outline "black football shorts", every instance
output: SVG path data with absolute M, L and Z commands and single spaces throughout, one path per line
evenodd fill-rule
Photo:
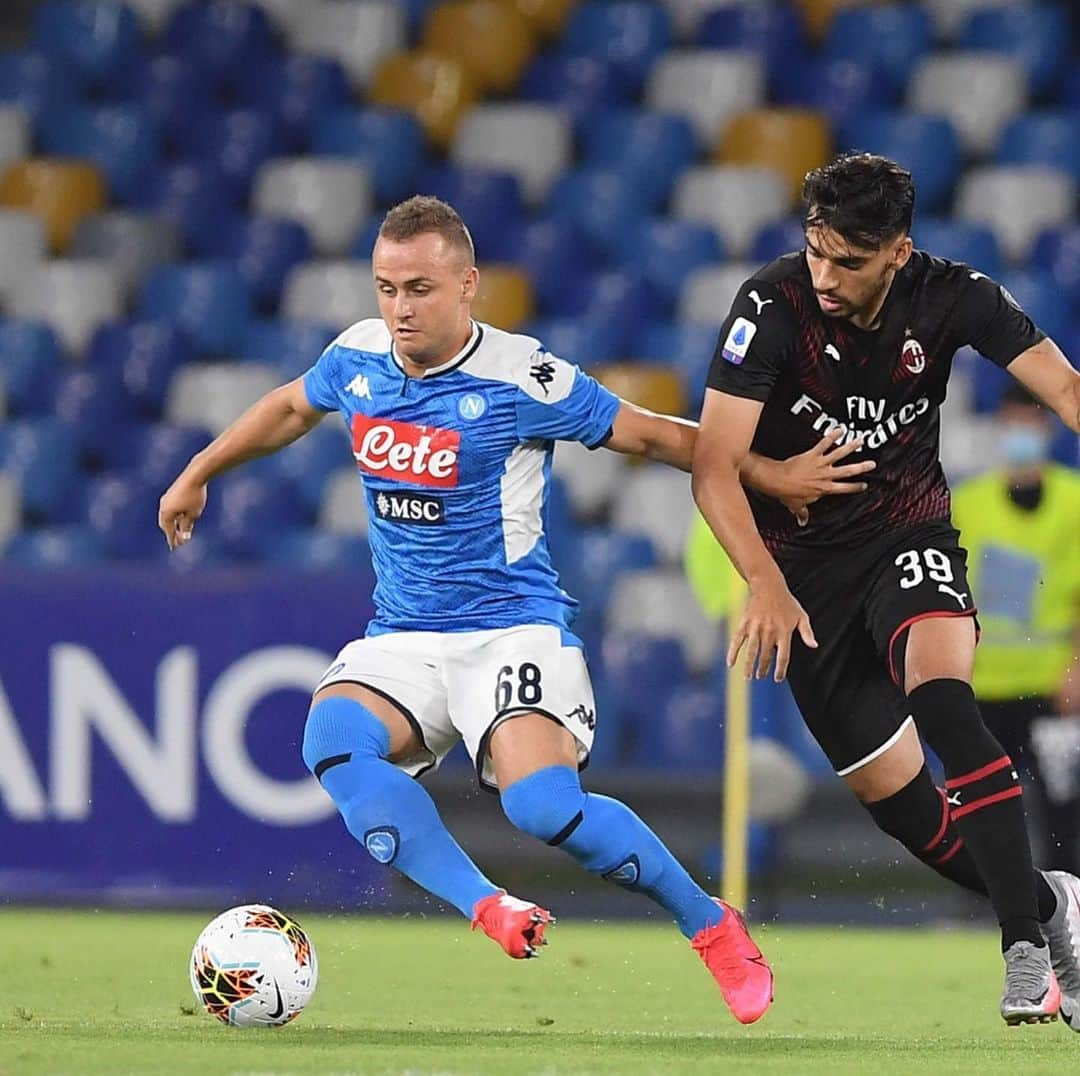
M 819 648 L 807 648 L 795 633 L 788 675 L 793 694 L 806 723 L 841 777 L 881 754 L 898 739 L 910 716 L 902 686 L 907 628 L 923 618 L 947 616 L 974 616 L 975 608 L 966 575 L 966 552 L 959 544 L 959 533 L 945 520 L 893 532 L 855 549 L 834 554 L 778 558 L 791 591 L 808 613 Z

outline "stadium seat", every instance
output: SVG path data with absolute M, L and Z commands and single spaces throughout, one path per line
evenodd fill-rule
M 714 158 L 721 164 L 768 167 L 779 173 L 787 181 L 790 201 L 793 205 L 798 202 L 806 173 L 826 162 L 831 155 L 832 138 L 827 124 L 819 114 L 806 110 L 768 108 L 739 113 L 731 117 L 721 139 L 715 147 Z
M 125 0 L 126 4 L 136 15 L 144 35 L 148 37 L 154 37 L 161 34 L 167 27 L 170 20 L 176 9 L 187 0 Z
M 587 238 L 591 252 L 596 258 L 605 258 L 608 251 L 614 249 L 620 236 L 649 213 L 648 199 L 629 177 L 619 170 L 584 167 L 568 171 L 556 181 L 549 196 L 546 210 L 551 219 L 575 226 Z
M 589 371 L 598 364 L 614 361 L 621 356 L 625 333 L 620 328 L 606 322 L 593 322 L 578 316 L 542 318 L 531 322 L 522 328 L 522 332 L 539 340 L 546 350 Z
M 98 84 L 107 72 L 132 62 L 139 50 L 139 27 L 133 12 L 124 5 L 100 0 L 47 0 L 34 12 L 33 31 L 33 45 L 58 62 L 69 65 L 89 84 Z
M 157 267 L 147 279 L 138 304 L 138 317 L 148 319 L 162 319 L 174 323 L 186 334 L 200 354 L 207 357 L 228 355 L 238 346 L 251 315 L 250 294 L 245 280 L 233 262 L 223 259 L 206 259 Z
M 311 139 L 311 152 L 326 157 L 339 156 L 348 158 L 366 166 L 372 179 L 375 198 L 382 203 L 392 203 L 407 197 L 414 191 L 416 178 L 423 166 L 425 153 L 423 129 L 413 116 L 395 110 L 379 108 L 354 109 L 342 107 L 324 114 L 314 123 Z
M 10 163 L 0 178 L 0 205 L 25 209 L 41 217 L 45 225 L 51 251 L 57 253 L 65 250 L 80 220 L 102 208 L 105 201 L 105 189 L 99 172 L 90 163 L 33 158 Z
M 452 141 L 460 119 L 475 103 L 479 95 L 478 84 L 465 66 L 451 58 L 419 50 L 392 54 L 381 61 L 374 74 L 368 96 L 373 104 L 402 109 L 414 115 L 423 127 L 429 140 L 440 149 L 446 149 Z
M 723 261 L 723 245 L 715 230 L 707 224 L 663 218 L 651 218 L 644 221 L 621 237 L 614 252 L 623 268 L 629 272 L 639 274 L 652 286 L 672 301 L 676 299 L 687 276 L 694 270 Z
M 117 375 L 134 406 L 144 415 L 156 416 L 161 413 L 170 382 L 176 371 L 195 358 L 191 343 L 175 325 L 164 321 L 117 321 L 100 327 L 90 342 L 87 358 L 91 368 L 112 371 Z
M 825 56 L 834 59 L 853 59 L 871 62 L 896 92 L 902 91 L 917 62 L 930 51 L 932 42 L 932 25 L 928 13 L 918 4 L 887 3 L 881 5 L 855 7 L 839 12 L 830 24 L 823 46 Z
M 20 491 L 13 477 L 0 472 L 0 555 L 14 534 L 18 532 L 22 524 L 22 508 Z
M 639 763 L 685 773 L 701 772 L 720 773 L 723 767 L 725 741 L 723 696 L 710 686 L 689 682 L 676 685 L 660 712 L 638 723 L 634 757 Z
M 40 569 L 52 569 L 97 564 L 105 558 L 98 537 L 87 527 L 79 525 L 57 527 L 45 527 L 23 531 L 13 537 L 4 552 L 4 562 L 27 568 Z
M 721 267 L 701 269 L 690 275 L 685 283 L 678 307 L 679 316 L 692 323 L 718 326 L 727 316 L 737 291 L 758 267 L 753 262 L 732 262 Z
M 639 361 L 596 366 L 591 372 L 602 384 L 617 396 L 654 412 L 669 415 L 681 415 L 685 413 L 687 403 L 679 375 L 666 366 Z
M 839 129 L 839 140 L 841 148 L 882 154 L 896 160 L 912 172 L 916 187 L 919 208 L 937 212 L 947 207 L 961 169 L 962 159 L 960 141 L 950 121 L 942 116 L 922 115 L 899 111 L 873 111 L 857 115 Z
M 296 267 L 287 279 L 281 302 L 282 317 L 293 321 L 326 323 L 340 332 L 358 320 L 380 316 L 374 289 L 374 283 L 370 261 L 338 260 L 313 261 Z
M 524 218 L 520 185 L 516 176 L 509 172 L 478 168 L 458 168 L 447 165 L 439 165 L 424 172 L 417 182 L 417 193 L 436 196 L 453 205 L 461 215 L 471 233 L 478 258 L 488 260 L 504 229 L 511 227 Z
M 803 249 L 805 242 L 804 228 L 801 216 L 789 215 L 762 227 L 755 236 L 747 257 L 749 261 L 761 264 L 767 263 L 785 254 Z
M 478 291 L 472 305 L 472 316 L 478 320 L 512 332 L 516 331 L 533 316 L 534 309 L 534 299 L 529 278 L 516 266 L 491 264 L 481 264 Z
M 368 261 L 372 260 L 374 253 L 374 248 L 377 241 L 384 215 L 380 213 L 374 213 L 364 222 L 348 252 L 348 256 L 357 260 Z
M 43 322 L 6 319 L 0 322 L 0 378 L 8 412 L 12 415 L 42 415 L 50 410 L 54 394 L 55 379 L 63 364 L 61 344 L 52 328 Z
M 361 223 L 371 212 L 373 203 L 369 170 L 360 164 L 331 157 L 299 157 L 268 162 L 260 169 L 252 198 L 253 207 L 257 213 L 294 219 L 306 228 L 316 252 L 324 256 L 344 253 L 349 247 Z
M 248 407 L 265 394 L 278 386 L 279 380 L 272 366 L 254 363 L 220 362 L 190 364 L 180 368 L 172 379 L 166 397 L 165 416 L 168 421 L 183 426 L 204 427 L 217 436 Z
M 281 382 L 291 381 L 307 371 L 341 330 L 339 326 L 316 323 L 291 322 L 273 319 L 251 322 L 247 328 L 239 348 L 238 357 L 245 361 L 253 361 L 276 366 Z
M 78 457 L 77 444 L 73 433 L 54 417 L 10 421 L 0 426 L 0 472 L 6 473 L 18 484 L 23 508 L 30 520 L 61 520 L 69 511 L 77 496 L 78 476 Z
M 131 441 L 126 445 L 117 447 L 116 455 L 107 461 L 114 470 L 132 471 L 146 487 L 164 491 L 194 455 L 206 447 L 214 435 L 200 423 L 192 426 L 185 426 L 170 422 L 158 423 L 136 430 Z
M 206 161 L 197 162 L 183 161 L 169 164 L 152 172 L 144 187 L 133 200 L 133 205 L 141 209 L 152 210 L 171 223 L 182 237 L 212 233 L 223 226 L 235 210 L 225 191 L 226 185 L 217 166 Z
M 333 534 L 366 537 L 368 532 L 368 520 L 367 505 L 362 485 L 355 465 L 334 470 L 326 481 L 317 521 L 318 528 Z
M 580 442 L 558 442 L 555 450 L 552 473 L 560 479 L 566 491 L 574 517 L 580 520 L 598 520 L 607 511 L 627 465 L 625 458 L 614 452 L 596 452 Z M 600 573 L 599 568 L 592 562 L 585 567 L 580 562 L 575 565 L 575 577 L 581 579 L 583 575 L 589 578 L 589 588 L 576 587 L 576 592 L 587 597 L 588 601 L 601 607 L 606 601 L 606 594 L 598 594 L 591 589 L 591 584 Z M 636 543 L 648 546 L 648 557 L 630 566 L 639 568 L 652 566 L 655 562 L 655 555 L 646 540 L 618 534 L 604 527 L 597 527 L 595 533 L 620 539 L 623 545 Z M 593 548 L 587 554 L 605 559 L 605 563 L 613 563 L 617 558 L 613 542 L 605 546 L 606 553 L 600 554 Z
M 693 37 L 699 47 L 726 49 L 743 49 L 763 56 L 769 75 L 788 65 L 794 66 L 807 60 L 808 45 L 803 24 L 798 11 L 784 4 L 754 2 L 750 0 L 710 7 Z
M 280 472 L 295 485 L 310 514 L 314 515 L 321 505 L 327 481 L 333 473 L 349 465 L 352 458 L 351 440 L 346 427 L 340 420 L 332 416 L 302 438 L 282 451 L 277 458 Z
M 568 122 L 553 106 L 515 102 L 476 105 L 465 117 L 457 129 L 450 153 L 451 159 L 460 166 L 492 169 L 509 172 L 517 177 L 525 201 L 535 206 L 544 201 L 556 176 L 567 168 L 573 156 L 572 132 Z
M 232 0 L 225 2 L 186 4 L 177 8 L 166 29 L 165 44 L 169 50 L 187 55 L 223 81 L 228 81 L 231 75 L 246 65 L 256 63 L 263 56 L 274 49 L 273 30 L 265 12 L 253 4 Z
M 310 0 L 305 5 L 304 17 L 298 20 L 290 35 L 293 51 L 335 59 L 342 65 L 354 89 L 359 90 L 367 87 L 380 61 L 405 45 L 406 35 L 405 16 L 400 5 L 389 0 L 366 0 L 362 3 L 342 3 L 331 0 Z
M 964 49 L 993 51 L 1012 57 L 1021 65 L 1027 76 L 1029 86 L 1034 94 L 1045 94 L 1057 85 L 1068 62 L 1071 27 L 1067 5 L 1015 3 L 1011 5 L 975 10 L 969 16 L 959 37 L 959 46 Z
M 217 499 L 215 520 L 217 532 L 232 555 L 245 560 L 256 559 L 268 536 L 293 529 L 310 522 L 312 514 L 292 484 L 279 478 L 264 479 L 248 471 L 239 471 L 219 479 L 215 493 Z
M 755 107 L 763 101 L 765 93 L 765 74 L 762 60 L 750 52 L 711 50 L 673 50 L 662 57 L 655 66 L 646 91 L 646 101 L 651 108 L 684 114 L 694 125 L 700 146 L 707 147 L 713 145 L 732 115 Z
M 560 107 L 581 131 L 586 130 L 591 117 L 601 111 L 625 103 L 629 95 L 614 67 L 608 62 L 597 57 L 584 55 L 572 56 L 542 53 L 534 59 L 523 75 L 519 88 L 519 94 L 524 100 L 541 101 Z
M 22 275 L 37 266 L 46 257 L 46 238 L 43 222 L 38 216 L 24 210 L 0 209 L 0 302 L 7 303 L 14 287 Z
M 537 34 L 547 39 L 555 39 L 560 37 L 568 19 L 578 0 L 509 0 L 513 5 L 526 19 Z
M 235 109 L 223 112 L 215 110 L 202 117 L 199 123 L 188 128 L 177 140 L 181 155 L 194 160 L 208 160 L 218 168 L 234 201 L 241 204 L 246 203 L 254 177 L 264 163 L 285 149 L 284 141 L 276 120 L 271 114 L 255 109 Z
M 1027 95 L 1026 79 L 1022 68 L 1012 59 L 979 52 L 958 52 L 926 56 L 912 73 L 907 96 L 907 105 L 918 112 L 946 117 L 953 125 L 960 137 L 964 148 L 969 154 L 984 155 L 992 151 L 1006 122 L 1023 109 Z
M 18 105 L 2 105 L 0 109 L 0 170 L 14 161 L 28 156 L 31 143 L 27 110 Z
M 122 426 L 130 423 L 134 410 L 134 402 L 124 388 L 119 371 L 105 367 L 92 368 L 76 367 L 63 370 L 58 377 L 52 412 L 75 437 L 81 460 L 91 466 L 102 463 L 105 444 L 116 435 Z
M 107 475 L 91 480 L 87 495 L 86 523 L 99 542 L 107 559 L 119 561 L 128 561 L 148 558 L 165 541 L 157 526 L 155 505 L 162 491 L 147 487 L 138 478 L 131 476 Z
M 528 20 L 513 5 L 495 0 L 447 0 L 432 8 L 427 18 L 422 40 L 422 47 L 434 54 L 447 57 L 460 63 L 483 91 L 506 94 L 515 87 L 536 48 L 535 34 Z
M 1071 223 L 1063 227 L 1044 230 L 1037 238 L 1031 252 L 1031 266 L 1046 269 L 1053 278 L 1055 286 L 1075 305 L 1080 303 L 1080 225 Z M 1068 352 L 1075 355 L 1079 352 Z
M 819 42 L 825 37 L 833 20 L 837 14 L 847 8 L 861 6 L 868 0 L 795 0 L 795 4 L 801 13 L 809 34 L 814 41 Z
M 772 78 L 773 94 L 780 105 L 808 108 L 820 112 L 836 127 L 864 112 L 888 108 L 898 96 L 868 61 L 856 59 L 830 59 L 818 56 L 812 56 L 803 62 L 787 65 L 776 71 Z
M 673 212 L 677 218 L 710 224 L 721 234 L 731 255 L 740 258 L 748 249 L 754 237 L 764 225 L 779 219 L 788 211 L 790 198 L 787 182 L 779 173 L 767 168 L 735 166 L 697 166 L 685 172 L 678 182 L 672 200 Z
M 581 140 L 583 154 L 586 165 L 616 170 L 634 178 L 635 185 L 644 191 L 651 206 L 658 207 L 666 202 L 676 178 L 692 164 L 696 155 L 695 132 L 686 116 L 626 108 L 600 114 L 582 131 Z
M 587 1 L 575 9 L 568 23 L 562 46 L 564 54 L 574 56 L 594 56 L 611 63 L 629 91 L 635 93 L 643 86 L 655 62 L 666 62 L 662 55 L 672 42 L 671 16 L 659 5 L 636 0 L 615 0 L 611 2 Z
M 1063 225 L 1070 217 L 1074 208 L 1076 185 L 1062 172 L 1039 167 L 1001 167 L 975 168 L 964 175 L 960 182 L 956 200 L 956 214 L 962 219 L 987 225 L 993 230 L 1006 257 L 1013 261 L 1026 257 L 1038 233 L 1047 228 Z
M 177 259 L 181 253 L 181 243 L 174 227 L 160 217 L 143 211 L 129 210 L 112 210 L 85 217 L 80 221 L 69 248 L 70 255 L 77 258 L 93 258 L 109 264 L 117 276 L 126 298 L 130 297 L 149 271 L 157 265 Z
M 590 606 L 602 609 L 607 605 L 612 590 L 622 573 L 650 569 L 656 567 L 656 553 L 646 536 L 626 534 L 603 526 L 592 526 L 580 530 L 573 547 L 574 554 L 572 563 L 557 566 L 570 584 L 570 592 L 582 596 Z M 583 454 L 589 450 L 575 442 L 573 456 L 578 461 L 574 471 L 567 467 L 559 473 L 569 477 L 571 473 L 580 474 L 591 470 L 593 459 L 603 458 L 615 462 L 608 474 L 612 481 L 617 483 L 624 463 L 616 453 L 602 453 L 586 460 Z M 579 513 L 586 518 L 595 518 L 610 500 L 611 487 L 607 488 L 608 498 L 602 501 L 595 495 L 603 491 L 594 482 L 590 500 L 584 503 L 586 511 Z M 568 445 L 560 444 L 556 451 L 556 470 L 559 456 Z
M 81 355 L 98 325 L 120 316 L 124 305 L 120 281 L 109 264 L 92 259 L 54 259 L 29 270 L 13 287 L 9 308 L 14 316 L 26 319 L 47 321 L 53 328 L 69 355 Z
M 999 279 L 1004 267 L 996 236 L 988 226 L 945 217 L 934 217 L 917 214 L 912 231 L 913 237 L 916 246 L 942 258 L 965 263 L 995 279 Z
M 593 275 L 581 294 L 576 309 L 570 309 L 566 313 L 576 313 L 589 324 L 610 326 L 620 333 L 620 351 L 625 355 L 635 339 L 649 321 L 665 316 L 670 311 L 670 305 L 640 276 L 619 270 L 607 270 Z
M 943 41 L 954 41 L 962 30 L 971 13 L 977 10 L 1014 4 L 1016 0 L 921 0 L 930 13 L 936 36 Z
M 370 565 L 370 549 L 365 539 L 360 536 L 322 533 L 311 528 L 299 528 L 279 533 L 271 533 L 260 545 L 260 557 L 265 563 L 306 572 L 354 573 Z
M 264 11 L 273 28 L 285 36 L 286 41 L 291 41 L 298 27 L 299 23 L 303 21 L 308 11 L 308 7 L 298 7 L 294 0 L 250 0 L 248 1 Z
M 681 560 L 694 509 L 688 477 L 682 473 L 653 464 L 633 468 L 617 492 L 611 515 L 612 525 L 618 530 L 633 534 L 642 534 L 649 538 L 663 563 L 676 564 Z
M 80 76 L 71 66 L 56 60 L 37 49 L 0 51 L 0 101 L 23 108 L 29 116 L 36 117 L 49 108 L 76 101 L 82 91 Z
M 1067 172 L 1074 180 L 1080 182 L 1080 114 L 1061 111 L 1049 111 L 1023 114 L 1010 122 L 1003 132 L 995 158 L 997 163 L 1012 165 L 1043 165 Z
M 634 347 L 634 357 L 653 362 L 667 364 L 681 376 L 685 397 L 688 402 L 687 413 L 693 417 L 699 413 L 705 389 L 705 384 L 717 340 L 716 328 L 712 325 L 676 321 L 652 323 Z
M 1014 268 L 1008 270 L 1002 275 L 1000 283 L 1044 333 L 1059 342 L 1067 342 L 1072 329 L 1072 305 L 1068 297 L 1056 286 L 1053 278 L 1045 269 L 1033 268 Z
M 602 647 L 603 684 L 612 710 L 635 727 L 643 720 L 656 720 L 676 684 L 684 682 L 689 674 L 684 649 L 678 637 L 628 629 L 608 632 L 604 637 Z

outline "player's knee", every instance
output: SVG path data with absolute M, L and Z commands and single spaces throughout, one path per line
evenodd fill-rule
M 352 699 L 338 696 L 322 699 L 312 706 L 305 725 L 302 748 L 303 759 L 309 770 L 319 779 L 328 768 L 361 755 L 376 758 L 386 757 L 389 753 L 390 737 L 385 725 L 362 704 Z
M 552 845 L 561 844 L 580 823 L 585 799 L 577 772 L 566 766 L 552 766 L 540 770 L 511 784 L 501 792 L 501 801 L 505 815 L 516 828 Z
M 965 769 L 976 768 L 998 757 L 1003 753 L 999 744 L 983 723 L 971 685 L 958 679 L 934 679 L 925 683 L 909 694 L 909 700 L 922 736 L 945 765 L 946 771 L 952 773 Z

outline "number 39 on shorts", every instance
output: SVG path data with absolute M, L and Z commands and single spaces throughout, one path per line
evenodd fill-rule
M 948 557 L 941 551 L 935 548 L 906 550 L 896 557 L 894 563 L 903 573 L 899 580 L 900 588 L 906 590 L 919 586 L 927 578 L 936 583 L 951 583 L 954 579 L 953 569 Z

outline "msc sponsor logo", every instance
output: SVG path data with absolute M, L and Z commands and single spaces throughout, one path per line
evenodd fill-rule
M 379 518 L 383 520 L 421 525 L 438 525 L 443 523 L 445 518 L 443 501 L 436 496 L 392 491 L 380 491 L 374 498 L 375 509 Z
M 458 459 L 460 447 L 460 432 L 429 426 L 423 426 L 353 414 L 351 426 L 354 456 L 361 470 L 373 475 L 391 478 L 412 484 L 441 488 L 455 488 L 459 479 Z

